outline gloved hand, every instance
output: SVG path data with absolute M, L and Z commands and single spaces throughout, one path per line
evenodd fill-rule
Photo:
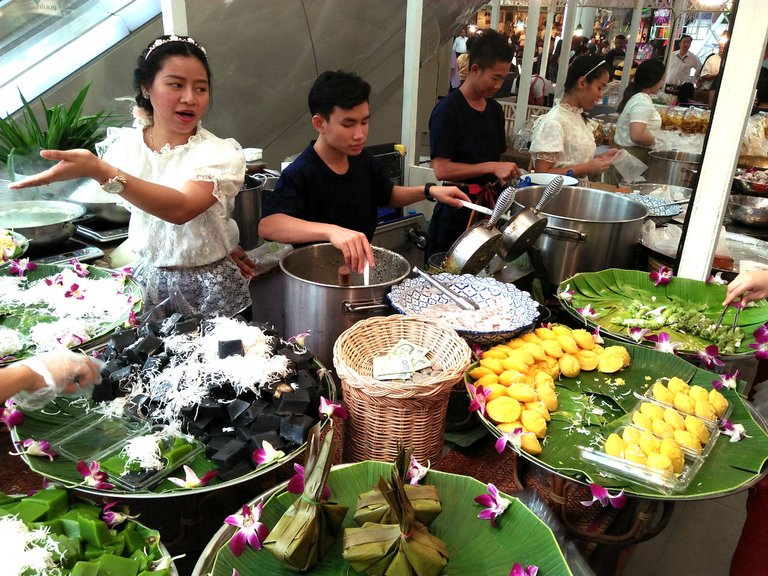
M 17 393 L 14 399 L 21 407 L 33 410 L 41 408 L 59 394 L 64 393 L 74 393 L 92 386 L 101 382 L 100 369 L 102 362 L 90 356 L 63 349 L 39 355 L 19 362 L 20 365 L 25 365 L 42 377 L 45 385 L 31 388 L 27 390 Z

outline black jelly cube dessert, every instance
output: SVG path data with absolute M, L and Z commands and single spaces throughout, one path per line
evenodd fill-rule
M 316 420 L 310 416 L 302 414 L 303 415 L 292 415 L 281 418 L 280 432 L 280 436 L 285 440 L 299 445 L 303 444 L 307 436 L 309 429 L 315 424 Z
M 261 415 L 267 405 L 266 402 L 259 400 L 255 400 L 249 403 L 248 406 L 236 419 L 232 420 L 236 426 L 249 426 Z
M 207 397 L 202 398 L 198 404 L 195 418 L 199 418 L 207 416 L 216 416 L 223 415 L 222 405 L 215 399 L 205 396 Z
M 123 351 L 127 347 L 135 343 L 137 339 L 135 331 L 131 329 L 121 330 L 115 332 L 112 336 L 110 342 L 115 350 L 119 353 Z
M 170 335 L 174 332 L 176 324 L 183 319 L 183 314 L 176 312 L 166 318 L 162 320 L 160 324 L 159 335 L 162 337 L 166 337 Z
M 275 430 L 254 435 L 249 441 L 249 446 L 252 450 L 261 449 L 264 447 L 264 441 L 268 442 L 275 450 L 282 450 L 288 445 Z
M 211 460 L 215 465 L 230 468 L 236 465 L 239 461 L 246 460 L 250 460 L 250 451 L 246 442 L 232 437 L 227 444 L 226 444 L 211 457 Z
M 200 327 L 200 322 L 198 317 L 192 317 L 187 319 L 177 322 L 175 326 L 174 333 L 180 334 L 184 334 L 196 332 Z
M 278 353 L 288 358 L 294 365 L 296 371 L 310 368 L 311 363 L 314 356 L 308 350 L 302 353 L 297 352 L 291 347 L 286 346 L 279 349 Z
M 281 426 L 281 418 L 273 413 L 267 413 L 265 409 L 262 413 L 251 425 L 251 430 L 257 433 L 272 431 L 279 431 Z
M 279 397 L 275 397 L 274 401 L 276 412 L 279 416 L 290 414 L 301 414 L 306 413 L 310 405 L 310 397 L 308 391 L 299 389 L 289 392 L 282 392 Z
M 229 442 L 231 438 L 224 436 L 212 436 L 206 443 L 206 457 L 210 458 L 214 454 L 220 450 Z
M 243 356 L 244 354 L 244 350 L 242 340 L 238 339 L 233 340 L 220 340 L 218 343 L 218 358 L 225 358 L 236 355 Z
M 142 355 L 151 356 L 163 349 L 164 344 L 163 340 L 153 335 L 145 335 L 136 342 L 135 347 Z
M 217 469 L 217 478 L 224 482 L 238 478 L 250 473 L 253 469 L 253 466 L 249 460 L 243 460 L 239 461 L 232 467 L 222 467 Z
M 208 432 L 209 428 L 212 428 L 213 423 L 220 420 L 217 416 L 208 415 L 195 419 L 184 419 L 186 433 L 191 434 L 196 437 L 202 437 L 202 435 Z
M 125 380 L 130 377 L 133 371 L 133 366 L 125 366 L 115 371 L 110 374 L 108 378 L 108 382 L 113 383 L 119 383 Z
M 227 413 L 230 421 L 234 422 L 241 414 L 247 410 L 250 405 L 249 403 L 243 400 L 236 398 L 226 405 Z

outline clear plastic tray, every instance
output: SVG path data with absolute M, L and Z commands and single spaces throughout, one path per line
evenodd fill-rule
M 676 409 L 674 405 L 662 401 L 657 399 L 653 396 L 653 386 L 650 386 L 645 392 L 642 398 L 645 400 L 650 400 L 665 407 L 669 407 Z M 704 422 L 711 430 L 717 430 L 719 427 L 719 419 L 714 420 L 695 415 L 698 418 Z M 720 419 L 729 417 L 733 408 L 733 404 L 729 399 L 729 404 L 724 414 Z M 712 387 L 701 386 L 709 391 Z
M 163 459 L 165 466 L 158 470 L 144 470 L 134 473 L 127 473 L 121 474 L 119 470 L 115 467 L 109 466 L 109 463 L 103 463 L 103 468 L 109 473 L 110 481 L 123 488 L 129 491 L 147 491 L 158 484 L 172 473 L 191 461 L 200 453 L 204 451 L 206 445 L 195 439 L 190 442 L 184 441 L 192 446 L 191 450 L 187 453 L 175 460 L 170 466 L 164 456 Z M 109 457 L 118 456 L 123 447 L 108 456 Z M 171 438 L 170 442 L 174 442 Z
M 53 449 L 62 456 L 75 462 L 84 461 L 88 463 L 92 461 L 98 461 L 122 448 L 128 440 L 149 431 L 149 425 L 145 422 L 138 422 L 121 419 L 112 419 L 105 417 L 102 413 L 92 412 L 79 418 L 75 421 L 61 428 L 48 439 Z

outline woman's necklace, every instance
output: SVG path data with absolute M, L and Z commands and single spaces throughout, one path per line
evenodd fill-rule
M 154 127 L 150 127 L 148 131 L 148 135 L 150 143 L 150 149 L 156 152 L 155 147 L 154 137 L 153 135 L 154 131 Z

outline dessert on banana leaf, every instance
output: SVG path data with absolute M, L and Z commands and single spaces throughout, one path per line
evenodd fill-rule
M 379 486 L 380 490 L 391 510 L 397 524 L 384 524 L 369 522 L 358 528 L 346 528 L 344 532 L 343 555 L 354 570 L 370 576 L 438 576 L 448 563 L 448 551 L 444 541 L 429 533 L 426 526 L 417 520 L 414 509 L 409 500 L 404 487 L 400 471 L 404 465 L 404 451 L 401 451 L 395 463 L 390 483 L 380 477 Z
M 328 550 L 340 532 L 348 507 L 331 502 L 321 500 L 331 464 L 331 460 L 335 450 L 334 431 L 332 426 L 322 441 L 320 439 L 320 425 L 316 424 L 310 431 L 304 477 L 304 491 L 282 516 L 263 544 L 279 560 L 295 571 L 307 571 L 316 565 Z

